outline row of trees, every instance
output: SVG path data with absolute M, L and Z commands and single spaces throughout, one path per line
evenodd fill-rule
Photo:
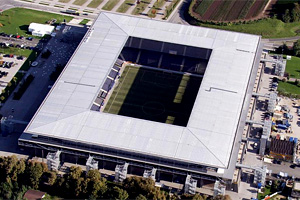
M 294 22 L 299 22 L 300 20 L 300 7 L 299 3 L 294 3 L 294 6 L 292 8 L 288 9 L 286 9 L 284 15 L 283 13 L 282 19 L 285 23 Z
M 110 182 L 103 178 L 98 170 L 91 170 L 87 173 L 79 167 L 71 167 L 69 172 L 62 175 L 55 171 L 49 171 L 46 164 L 40 162 L 20 160 L 15 156 L 9 157 L 0 157 L 0 199 L 22 199 L 25 192 L 29 189 L 38 189 L 46 192 L 51 195 L 71 199 L 117 199 L 121 200 L 132 199 L 140 200 L 153 199 L 187 199 L 200 200 L 209 199 L 208 197 L 197 194 L 195 195 L 183 195 L 179 196 L 175 195 L 170 195 L 165 191 L 161 190 L 157 187 L 152 179 L 146 179 L 141 177 L 133 176 L 128 178 L 121 184 Z M 221 196 L 214 199 L 230 199 L 228 196 L 222 197 Z

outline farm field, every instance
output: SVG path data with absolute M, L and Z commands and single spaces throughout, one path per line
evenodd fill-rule
M 245 1 L 237 0 L 228 1 L 210 0 L 193 0 L 190 8 L 189 13 L 194 17 L 199 20 L 206 21 L 232 21 L 252 19 L 252 18 L 257 17 L 261 13 L 268 2 L 268 0 L 249 0 Z

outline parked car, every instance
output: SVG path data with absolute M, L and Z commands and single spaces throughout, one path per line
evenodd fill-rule
M 27 40 L 32 41 L 34 39 L 32 37 L 28 37 Z
M 300 116 L 300 108 L 297 108 L 297 115 Z

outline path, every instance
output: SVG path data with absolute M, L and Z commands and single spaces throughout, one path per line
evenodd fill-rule
M 165 8 L 170 5 L 173 1 L 174 0 L 167 0 L 157 12 L 155 18 L 156 19 L 162 19 L 165 15 Z
M 111 11 L 114 12 L 116 12 L 119 7 L 125 2 L 121 0 L 119 0 L 119 1 L 114 7 Z
M 151 9 L 156 1 L 157 0 L 151 0 L 151 1 L 147 6 L 143 12 L 142 11 L 141 15 L 148 16 L 148 13 Z
M 137 5 L 135 2 L 133 6 L 132 4 L 126 12 L 126 14 L 132 15 L 131 14 L 136 6 Z

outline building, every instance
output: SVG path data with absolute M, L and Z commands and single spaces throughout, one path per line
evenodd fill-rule
M 35 23 L 31 23 L 29 26 L 28 31 L 32 33 L 32 35 L 42 37 L 45 35 L 51 35 L 51 34 L 53 31 L 55 27 L 50 25 Z
M 294 148 L 295 144 L 294 141 L 285 140 L 281 140 L 276 138 L 271 138 L 270 147 L 270 156 L 274 157 L 276 159 L 291 161 L 293 161 Z
M 128 173 L 143 175 L 141 171 L 156 168 L 156 175 L 161 180 L 165 179 L 185 183 L 187 173 L 196 181 L 198 187 L 215 182 L 217 176 L 227 182 L 227 189 L 231 189 L 231 183 L 237 159 L 249 104 L 262 50 L 259 36 L 213 29 L 175 24 L 166 22 L 102 12 L 95 21 L 82 41 L 60 77 L 56 82 L 27 127 L 19 139 L 19 145 L 31 148 L 53 151 L 61 150 L 62 154 L 74 155 L 85 159 L 92 155 L 94 159 L 99 160 L 99 168 L 105 168 L 112 165 L 110 169 L 114 170 L 117 164 L 128 163 Z M 181 59 L 179 63 L 187 59 L 193 60 L 195 57 L 204 60 L 206 64 L 196 63 L 200 68 L 194 66 L 194 72 L 178 70 L 184 70 L 185 65 L 172 65 L 178 73 L 191 74 L 198 70 L 202 79 L 194 101 L 191 112 L 185 125 L 174 125 L 131 117 L 101 112 L 101 107 L 107 95 L 112 88 L 118 76 L 111 73 L 114 68 L 117 72 L 123 60 L 128 60 L 131 54 L 127 48 L 133 48 L 131 52 L 136 52 L 137 60 L 143 56 L 144 51 L 156 52 L 161 63 L 175 62 L 177 55 Z M 163 56 L 173 59 L 161 61 Z M 146 62 L 153 63 L 151 58 L 146 58 Z
M 44 198 L 46 193 L 44 192 L 39 191 L 35 190 L 29 190 L 24 194 L 23 198 L 25 199 L 32 200 L 40 200 Z

